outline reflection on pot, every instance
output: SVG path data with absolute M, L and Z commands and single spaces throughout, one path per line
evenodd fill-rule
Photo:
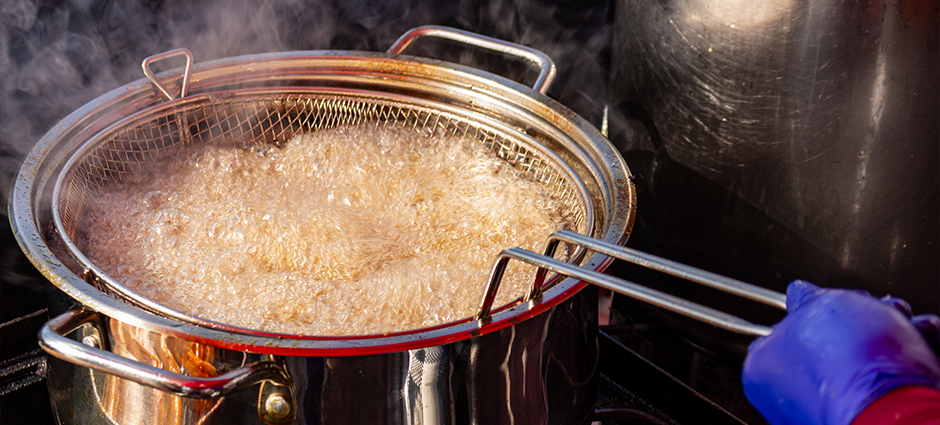
M 916 311 L 940 312 L 940 267 L 935 260 L 940 254 L 940 197 L 938 162 L 940 155 L 940 86 L 938 81 L 940 4 L 929 0 L 894 0 L 886 2 L 852 2 L 765 0 L 751 2 L 698 0 L 636 1 L 618 1 L 614 46 L 616 103 L 644 115 L 658 153 L 691 169 L 749 203 L 805 241 L 806 249 L 822 251 L 829 265 L 820 269 L 793 263 L 782 273 L 823 283 L 862 287 L 880 295 L 888 293 L 911 300 Z
M 108 341 L 115 353 L 164 370 L 202 376 L 214 369 L 219 373 L 261 360 L 284 364 L 291 382 L 264 381 L 217 398 L 182 397 L 50 357 L 49 384 L 56 416 L 60 424 L 133 424 L 154 422 L 168 424 L 444 424 L 501 423 L 509 418 L 516 424 L 578 424 L 590 422 L 598 384 L 597 291 L 589 287 L 539 316 L 491 334 L 451 344 L 377 355 L 341 357 L 292 357 L 266 356 L 216 348 L 149 331 L 110 319 L 108 333 L 87 325 L 74 332 L 77 339 Z

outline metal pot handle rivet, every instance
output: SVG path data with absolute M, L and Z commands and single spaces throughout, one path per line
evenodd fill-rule
M 552 257 L 559 242 L 575 244 L 594 251 L 736 295 L 780 309 L 786 310 L 786 295 L 771 290 L 729 278 L 639 251 L 591 238 L 566 229 L 551 235 L 544 255 L 519 248 L 510 248 L 500 253 L 494 267 L 479 310 L 475 319 L 484 321 L 488 319 L 504 271 L 511 258 L 539 267 L 533 286 L 523 301 L 536 299 L 542 287 L 547 270 L 573 277 L 721 328 L 745 335 L 764 336 L 772 332 L 770 327 L 754 324 L 732 315 L 622 279 L 582 268 L 575 265 L 556 260 Z
M 48 353 L 62 360 L 81 366 L 108 373 L 169 393 L 181 396 L 204 399 L 217 398 L 238 390 L 266 381 L 287 385 L 291 381 L 282 365 L 271 361 L 262 361 L 246 365 L 216 377 L 208 378 L 193 377 L 171 372 L 134 361 L 97 348 L 88 346 L 64 336 L 85 324 L 94 324 L 98 319 L 97 314 L 91 311 L 81 309 L 69 311 L 47 322 L 39 332 L 39 345 Z
M 152 84 L 157 87 L 168 100 L 185 97 L 188 93 L 188 91 L 193 63 L 193 54 L 187 49 L 183 48 L 179 48 L 173 50 L 147 57 L 143 61 L 141 65 L 145 75 Z M 156 76 L 150 68 L 151 63 L 176 56 L 184 56 L 186 60 L 180 91 L 178 96 L 172 95 L 165 85 L 158 80 Z
M 284 418 L 290 413 L 290 405 L 281 394 L 271 394 L 265 401 L 265 410 L 272 416 L 276 418 Z
M 540 69 L 540 73 L 536 81 L 533 85 L 533 89 L 545 94 L 557 73 L 555 64 L 547 54 L 529 47 L 449 27 L 429 25 L 413 28 L 401 36 L 386 52 L 392 54 L 400 54 L 407 46 L 420 37 L 432 37 L 441 38 L 462 43 L 476 47 L 490 50 L 521 58 Z
M 273 385 L 264 382 L 260 391 L 259 406 L 259 417 L 262 422 L 271 425 L 285 425 L 293 423 L 295 418 L 294 410 L 291 405 L 291 389 L 285 386 Z
M 97 336 L 93 335 L 89 335 L 82 338 L 82 344 L 91 347 L 95 348 L 99 348 L 100 346 L 99 340 Z

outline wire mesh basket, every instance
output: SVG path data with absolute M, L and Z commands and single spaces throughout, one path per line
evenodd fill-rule
M 196 95 L 171 101 L 130 116 L 92 138 L 73 155 L 61 173 L 53 194 L 53 218 L 64 244 L 79 263 L 89 281 L 99 289 L 123 300 L 164 315 L 208 326 L 249 331 L 187 314 L 148 299 L 109 276 L 92 262 L 87 255 L 87 223 L 90 209 L 104 193 L 113 190 L 137 173 L 142 173 L 165 160 L 183 157 L 191 150 L 210 145 L 257 149 L 279 148 L 299 133 L 310 133 L 342 126 L 372 124 L 404 128 L 425 139 L 438 138 L 469 141 L 480 146 L 516 169 L 519 177 L 540 184 L 543 194 L 559 204 L 577 232 L 590 234 L 594 220 L 592 203 L 584 183 L 571 167 L 548 147 L 523 132 L 491 119 L 430 101 L 379 93 L 367 93 L 337 90 L 268 88 L 230 91 L 223 94 Z

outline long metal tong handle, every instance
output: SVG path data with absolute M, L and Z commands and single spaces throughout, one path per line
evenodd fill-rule
M 540 73 L 532 88 L 542 93 L 546 93 L 557 72 L 555 64 L 547 54 L 529 47 L 449 27 L 429 25 L 411 29 L 400 37 L 386 52 L 393 54 L 399 54 L 409 45 L 417 39 L 424 36 L 441 38 L 522 58 L 539 69 Z
M 148 80 L 158 88 L 169 101 L 187 96 L 189 86 L 191 73 L 193 65 L 193 55 L 188 49 L 182 48 L 172 50 L 151 56 L 144 59 L 141 65 L 144 73 Z M 186 61 L 181 88 L 178 96 L 172 95 L 165 85 L 158 80 L 156 76 L 150 68 L 151 63 L 176 56 L 184 56 Z
M 546 270 L 573 277 L 666 309 L 730 331 L 753 336 L 765 336 L 771 332 L 771 328 L 751 323 L 738 317 L 622 279 L 590 270 L 552 258 L 558 243 L 562 241 L 582 246 L 591 250 L 705 285 L 785 310 L 787 297 L 783 294 L 628 248 L 595 239 L 570 231 L 562 231 L 551 234 L 545 256 L 519 248 L 513 248 L 503 251 L 498 257 L 476 319 L 481 320 L 488 318 L 503 274 L 510 259 L 516 259 L 539 267 L 533 287 L 524 300 L 528 301 L 538 296 L 545 278 Z
M 177 395 L 196 398 L 217 398 L 237 390 L 246 388 L 262 381 L 273 381 L 279 383 L 289 382 L 283 367 L 275 362 L 263 361 L 249 364 L 213 378 L 192 377 L 168 371 L 137 362 L 101 349 L 90 347 L 64 336 L 85 324 L 96 324 L 98 317 L 96 313 L 84 310 L 71 310 L 47 322 L 39 332 L 39 344 L 45 351 L 58 358 L 77 365 L 108 373 L 163 391 Z
M 550 235 L 545 253 L 546 256 L 553 256 L 560 241 L 582 246 L 590 250 L 612 256 L 625 261 L 701 284 L 771 306 L 786 311 L 786 298 L 785 294 L 700 269 L 630 248 L 609 243 L 568 230 L 563 230 Z M 543 282 L 538 281 L 534 284 L 540 288 Z M 544 272 L 537 278 L 544 279 Z

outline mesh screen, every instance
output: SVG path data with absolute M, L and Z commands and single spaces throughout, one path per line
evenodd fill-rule
M 478 143 L 520 171 L 520 175 L 544 185 L 546 194 L 560 201 L 575 219 L 575 230 L 585 234 L 593 217 L 588 217 L 587 195 L 578 189 L 578 176 L 568 173 L 558 159 L 544 153 L 546 148 L 522 132 L 495 128 L 467 117 L 418 105 L 368 97 L 316 94 L 286 94 L 280 93 L 222 97 L 212 96 L 175 102 L 127 119 L 88 142 L 71 160 L 57 187 L 57 220 L 71 242 L 69 249 L 83 251 L 85 247 L 85 219 L 89 205 L 97 200 L 101 193 L 113 189 L 127 177 L 169 157 L 179 155 L 186 149 L 207 143 L 228 144 L 247 147 L 261 144 L 277 146 L 287 142 L 296 134 L 352 124 L 375 123 L 400 126 L 429 135 L 434 133 L 467 138 Z M 113 293 L 100 285 L 96 285 L 102 290 Z

